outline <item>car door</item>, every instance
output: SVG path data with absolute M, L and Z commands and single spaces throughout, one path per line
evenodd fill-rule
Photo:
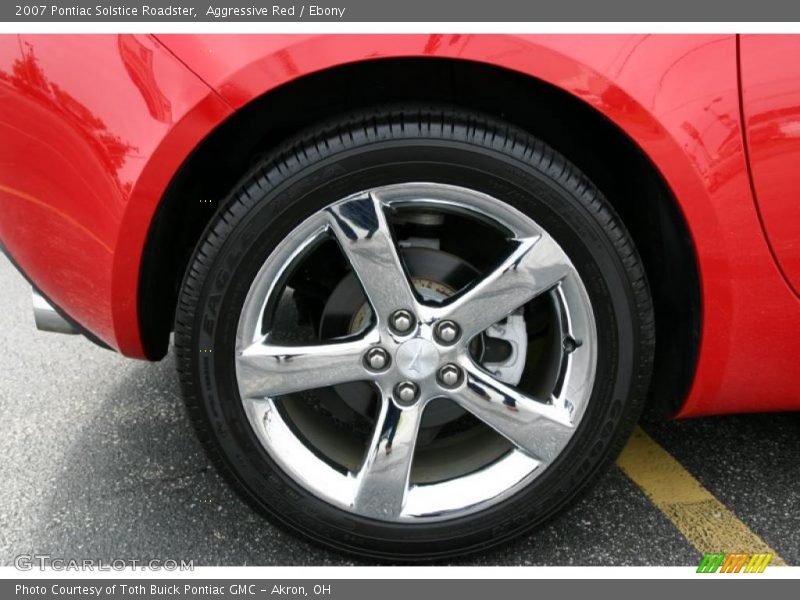
M 742 102 L 751 172 L 756 199 L 769 242 L 782 271 L 796 293 L 800 292 L 800 35 L 743 35 L 740 39 L 740 59 Z

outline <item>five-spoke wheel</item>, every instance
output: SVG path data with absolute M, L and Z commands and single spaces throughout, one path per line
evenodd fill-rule
M 529 531 L 566 505 L 611 461 L 637 420 L 648 383 L 654 345 L 652 311 L 645 273 L 630 239 L 602 194 L 572 164 L 526 132 L 486 116 L 450 108 L 409 107 L 368 110 L 314 127 L 261 160 L 221 205 L 186 271 L 176 316 L 175 345 L 183 392 L 197 432 L 214 462 L 246 499 L 275 523 L 326 545 L 368 556 L 395 559 L 436 558 L 480 550 Z
M 443 184 L 407 183 L 360 192 L 316 213 L 289 234 L 263 266 L 243 306 L 238 335 L 236 363 L 240 394 L 252 423 L 266 449 L 290 475 L 315 494 L 359 515 L 386 520 L 442 519 L 485 508 L 531 480 L 559 455 L 580 421 L 593 384 L 596 338 L 590 302 L 578 275 L 564 251 L 533 220 L 490 197 L 468 189 Z M 273 283 L 284 279 L 316 247 L 333 238 L 364 291 L 372 316 L 368 324 L 356 334 L 311 345 L 291 346 L 275 343 L 263 319 L 274 297 L 285 293 Z M 442 301 L 430 302 L 416 292 L 388 217 L 398 207 L 443 219 L 454 214 L 494 228 L 505 238 L 505 248 L 486 271 Z M 315 456 L 314 440 L 293 431 L 291 419 L 279 409 L 279 397 L 354 382 L 370 382 L 379 398 L 363 460 L 357 468 L 338 471 L 325 457 Z M 496 377 L 475 355 L 474 347 L 489 329 L 503 323 L 531 301 L 546 294 L 548 309 L 559 316 L 550 361 L 557 364 L 556 385 L 541 397 Z M 427 405 L 437 399 L 448 399 L 511 443 L 511 450 L 501 457 L 492 456 L 469 472 L 458 475 L 439 465 L 440 480 L 415 483 L 411 476 L 417 440 Z M 563 340 L 581 340 L 578 350 L 567 353 Z M 518 343 L 517 353 L 526 352 L 527 334 Z

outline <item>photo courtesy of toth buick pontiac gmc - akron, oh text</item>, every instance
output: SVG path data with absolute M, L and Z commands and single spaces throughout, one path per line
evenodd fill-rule
M 800 35 L 215 35 L 197 34 L 7 35 L 0 36 L 0 247 L 31 284 L 36 325 L 42 330 L 77 334 L 132 359 L 157 361 L 173 353 L 188 413 L 210 458 L 234 488 L 269 520 L 303 537 L 354 554 L 389 560 L 440 559 L 485 549 L 536 528 L 576 499 L 612 463 L 643 414 L 653 419 L 800 409 L 796 364 L 800 351 L 800 218 L 794 193 L 800 185 L 800 61 L 774 59 L 800 55 Z

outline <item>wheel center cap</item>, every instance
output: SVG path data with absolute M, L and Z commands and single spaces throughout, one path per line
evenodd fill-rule
M 397 365 L 401 373 L 406 377 L 410 379 L 419 379 L 424 378 L 430 375 L 437 369 L 440 358 L 439 353 L 436 347 L 432 342 L 419 338 L 415 338 L 401 344 L 397 351 L 396 358 Z

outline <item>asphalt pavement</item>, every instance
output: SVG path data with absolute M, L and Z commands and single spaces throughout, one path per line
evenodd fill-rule
M 0 259 L 0 565 L 12 564 L 16 555 L 35 553 L 67 558 L 194 560 L 194 565 L 354 565 L 354 559 L 308 544 L 270 525 L 228 489 L 204 456 L 185 415 L 171 354 L 158 364 L 134 361 L 98 347 L 83 338 L 38 332 L 34 329 L 29 286 L 4 257 Z M 800 413 L 709 418 L 644 426 L 647 432 L 788 564 L 800 564 Z M 580 502 L 538 531 L 510 545 L 461 561 L 481 565 L 697 565 L 702 555 L 629 478 L 616 466 Z

